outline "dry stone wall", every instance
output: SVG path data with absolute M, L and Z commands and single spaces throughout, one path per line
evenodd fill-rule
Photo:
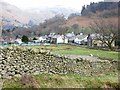
M 35 51 L 33 49 L 24 47 L 9 47 L 5 48 L 0 48 L 0 78 L 4 79 L 8 78 L 7 79 L 14 77 L 12 76 L 20 76 L 26 74 L 32 74 L 34 75 L 43 73 L 56 74 L 66 74 L 70 73 L 84 75 L 88 76 L 95 75 L 105 74 L 111 72 L 117 72 L 117 61 L 108 61 L 100 60 L 102 61 L 97 61 L 91 62 L 93 61 L 84 60 L 81 58 L 72 59 L 64 56 L 56 55 L 52 54 L 49 52 L 41 50 Z

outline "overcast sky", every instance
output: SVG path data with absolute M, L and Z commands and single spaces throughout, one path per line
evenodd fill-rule
M 82 6 L 91 3 L 89 2 L 94 2 L 105 1 L 103 0 L 1 0 L 7 2 L 20 8 L 23 9 L 37 8 L 42 7 L 51 7 L 60 6 L 64 7 L 71 8 L 78 10 L 80 10 Z

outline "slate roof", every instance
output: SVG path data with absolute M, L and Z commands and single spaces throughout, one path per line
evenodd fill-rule
M 81 39 L 83 39 L 87 37 L 89 35 L 77 35 L 76 38 Z

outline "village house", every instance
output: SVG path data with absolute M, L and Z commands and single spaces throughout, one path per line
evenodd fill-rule
M 68 42 L 70 43 L 74 43 L 75 37 L 75 35 L 73 31 L 72 33 L 68 33 L 64 36 L 66 36 L 67 39 L 68 37 Z
M 3 44 L 4 40 L 1 36 L 0 39 L 0 44 Z
M 47 40 L 47 35 L 43 36 L 41 36 L 37 39 L 42 43 L 45 43 Z
M 81 45 L 87 45 L 87 39 L 88 35 L 77 35 L 75 39 L 74 38 L 74 43 Z
M 56 44 L 68 43 L 68 38 L 63 35 L 55 35 L 51 37 L 51 43 Z
M 19 44 L 19 45 L 23 43 L 21 39 L 19 38 L 18 37 L 15 41 L 15 44 Z
M 92 43 L 93 47 L 107 47 L 107 45 L 101 41 L 97 39 L 93 39 Z M 115 41 L 113 41 L 112 45 L 111 43 L 112 47 L 115 47 Z
M 97 38 L 101 35 L 97 34 L 91 34 L 92 40 L 92 47 L 107 47 L 107 45 Z M 113 41 L 112 46 L 113 47 L 115 47 L 115 41 Z M 102 37 L 101 36 L 101 38 L 102 38 Z M 106 36 L 106 38 L 107 38 L 107 37 Z

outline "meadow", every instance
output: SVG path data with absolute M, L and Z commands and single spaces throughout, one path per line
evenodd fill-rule
M 14 78 L 10 80 L 7 80 L 5 81 L 3 86 L 4 90 L 6 89 L 4 88 L 31 88 L 31 89 L 32 90 L 32 88 L 84 88 L 90 89 L 92 90 L 94 88 L 100 89 L 101 88 L 118 88 L 119 86 L 118 78 L 117 75 L 113 74 L 98 76 L 82 76 L 75 74 L 60 75 L 54 74 L 39 74 L 41 75 L 29 76 L 24 76 L 21 78 Z
M 65 44 L 58 44 L 60 45 L 56 45 L 42 46 L 31 46 L 31 48 L 35 49 L 40 48 L 38 49 L 50 50 L 48 51 L 52 52 L 56 54 L 67 55 L 91 55 L 91 54 L 96 57 L 98 57 L 102 59 L 119 60 L 118 55 L 120 53 L 113 51 L 109 51 L 101 50 L 93 49 L 85 48 L 78 46 L 71 45 Z

